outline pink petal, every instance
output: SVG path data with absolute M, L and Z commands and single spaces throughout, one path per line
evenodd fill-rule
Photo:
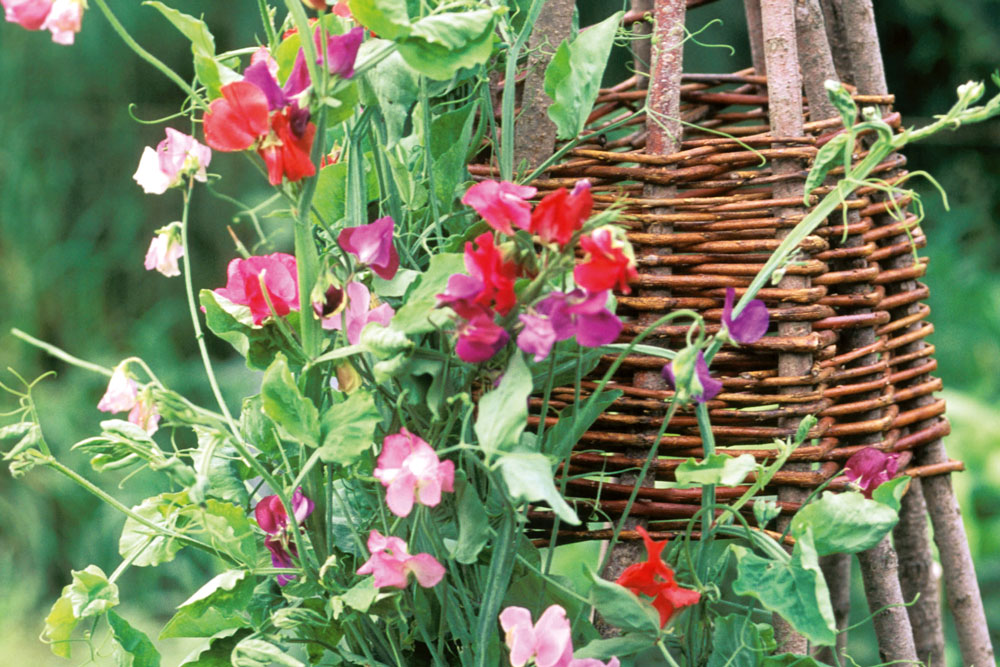
M 536 667 L 565 667 L 572 658 L 572 642 L 570 624 L 564 609 L 558 605 L 553 605 L 545 610 L 535 626 L 536 648 Z
M 143 151 L 137 170 L 133 175 L 133 179 L 137 182 L 146 194 L 164 194 L 171 184 L 171 177 L 162 171 L 156 150 L 147 146 Z
M 411 473 L 405 471 L 398 475 L 387 488 L 386 495 L 386 501 L 390 511 L 397 516 L 403 517 L 408 516 L 412 509 L 414 502 L 414 496 L 417 480 Z
M 523 667 L 535 653 L 535 636 L 532 624 L 532 619 L 529 610 L 521 607 L 511 606 L 503 610 L 499 616 L 502 629 L 506 632 L 505 640 L 510 652 L 510 664 L 514 667 Z
M 408 558 L 404 566 L 407 571 L 414 574 L 420 586 L 427 588 L 432 587 L 439 583 L 443 577 L 446 571 L 445 567 L 438 562 L 434 557 L 426 553 L 421 553 Z

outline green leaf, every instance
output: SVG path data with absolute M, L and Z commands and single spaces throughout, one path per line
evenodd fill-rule
M 763 530 L 769 523 L 780 515 L 781 509 L 774 498 L 756 498 L 752 504 L 753 512 L 759 528 Z
M 759 664 L 762 667 L 830 667 L 825 663 L 819 662 L 814 658 L 810 656 L 788 653 L 769 656 L 765 656 Z
M 474 428 L 480 447 L 484 452 L 488 461 L 501 450 L 510 450 L 517 445 L 527 423 L 528 409 L 528 398 L 533 388 L 531 375 L 524 361 L 522 353 L 518 350 L 512 354 L 499 386 L 483 395 L 479 402 L 478 413 Z
M 715 619 L 712 637 L 712 650 L 707 667 L 758 667 L 761 658 L 775 649 L 777 645 L 774 636 L 774 630 L 770 625 L 763 623 L 753 623 L 746 615 L 733 614 Z
M 237 644 L 232 653 L 232 667 L 272 667 L 276 665 L 283 667 L 305 667 L 304 663 L 289 654 L 278 646 L 262 639 L 252 638 L 247 638 Z
M 900 509 L 902 499 L 908 490 L 910 485 L 911 477 L 902 475 L 881 484 L 872 491 L 872 498 L 874 501 L 890 507 L 898 513 Z
M 290 439 L 312 447 L 318 446 L 320 433 L 318 412 L 312 401 L 303 395 L 296 384 L 283 354 L 278 353 L 274 361 L 268 368 L 264 375 L 261 388 L 262 410 L 278 427 Z
M 688 488 L 706 485 L 736 486 L 743 482 L 747 474 L 756 468 L 756 461 L 752 454 L 744 454 L 734 457 L 723 454 L 713 454 L 700 461 L 690 458 L 678 466 L 675 472 L 677 482 L 681 488 Z
M 342 161 L 322 168 L 317 177 L 313 206 L 315 210 L 314 215 L 318 214 L 327 225 L 333 227 L 339 223 L 345 216 L 347 178 L 348 165 Z
M 206 500 L 200 505 L 193 505 L 185 512 L 195 526 L 200 527 L 199 537 L 221 552 L 229 555 L 236 561 L 249 566 L 256 565 L 258 558 L 258 542 L 254 527 L 243 508 L 228 502 L 219 501 L 211 498 Z
M 267 455 L 277 455 L 280 450 L 273 423 L 263 412 L 262 401 L 258 394 L 244 399 L 240 419 L 240 430 L 245 441 Z
M 127 621 L 113 611 L 109 611 L 107 616 L 114 640 L 117 644 L 115 654 L 119 667 L 159 667 L 161 656 L 146 634 L 130 625 Z
M 433 79 L 442 80 L 451 79 L 461 68 L 470 68 L 485 63 L 493 51 L 493 31 L 495 12 L 491 8 L 471 11 L 437 14 L 424 17 L 411 26 L 409 36 L 399 43 L 399 52 L 405 61 L 417 71 Z
M 419 88 L 419 74 L 405 62 L 397 50 L 365 74 L 362 92 L 362 102 L 367 106 L 378 106 L 385 120 L 387 133 L 386 148 L 391 149 L 403 136 L 410 110 L 418 98 Z M 380 48 L 388 42 L 374 39 L 365 41 L 361 47 L 362 51 Z M 359 51 L 359 61 L 363 55 Z
M 561 461 L 567 456 L 583 435 L 609 406 L 623 394 L 622 390 L 602 391 L 588 409 L 587 402 L 582 401 L 569 406 L 561 411 L 557 423 L 545 432 L 545 444 L 542 449 Z M 581 409 L 580 415 L 576 412 Z
M 242 629 L 236 630 L 230 629 L 219 632 L 213 637 L 205 641 L 191 652 L 181 663 L 179 667 L 231 667 L 231 654 L 237 644 L 252 632 L 248 629 Z
M 730 546 L 737 559 L 738 578 L 733 582 L 733 591 L 738 595 L 744 595 L 756 598 L 768 610 L 778 614 L 788 622 L 801 634 L 815 644 L 831 647 L 836 641 L 836 625 L 830 601 L 829 591 L 818 563 L 818 556 L 814 546 L 811 532 L 809 529 L 797 539 L 791 558 L 784 562 L 760 557 L 743 547 Z
M 378 591 L 374 587 L 374 577 L 366 577 L 350 589 L 340 596 L 342 601 L 351 608 L 363 613 L 367 612 L 371 605 L 374 601 Z
M 124 559 L 135 558 L 131 563 L 135 566 L 155 566 L 172 560 L 183 545 L 171 536 L 165 535 L 129 517 L 125 521 L 119 543 L 119 553 Z M 185 492 L 180 493 L 165 493 L 145 499 L 142 503 L 132 508 L 133 512 L 166 531 L 176 532 L 188 522 L 181 510 L 191 505 Z
M 374 274 L 372 280 L 375 293 L 381 297 L 403 297 L 411 285 L 422 275 L 417 271 L 410 269 L 400 268 L 392 280 L 387 281 Z
M 323 415 L 322 429 L 324 434 L 323 443 L 319 451 L 323 461 L 346 466 L 352 465 L 359 457 L 373 446 L 375 428 L 381 421 L 381 416 L 375 405 L 373 395 L 366 390 L 360 389 L 350 394 L 345 402 L 330 406 Z
M 536 452 L 515 451 L 501 453 L 498 463 L 500 471 L 512 500 L 516 504 L 520 502 L 546 502 L 562 520 L 572 525 L 579 525 L 580 521 L 575 512 L 565 501 L 555 486 L 553 476 L 553 466 L 548 457 Z
M 853 125 L 857 116 L 858 109 L 851 95 L 841 83 L 831 80 L 825 82 L 828 98 L 840 114 L 844 127 L 848 128 Z
M 247 501 L 248 493 L 239 475 L 236 452 L 227 433 L 199 426 L 193 426 L 198 440 L 198 448 L 191 453 L 193 467 L 195 471 L 195 480 L 190 492 L 192 502 L 201 502 L 208 496 L 241 504 Z
M 50 648 L 55 655 L 67 658 L 71 657 L 71 646 L 70 637 L 78 622 L 82 619 L 103 614 L 119 603 L 118 589 L 116 585 L 108 580 L 103 571 L 95 565 L 90 565 L 82 571 L 71 571 L 72 583 L 63 588 L 61 596 L 53 605 L 45 621 L 42 639 L 50 644 Z
M 471 102 L 460 108 L 440 115 L 432 119 L 429 145 L 433 162 L 434 194 L 443 209 L 450 209 L 456 196 L 456 189 L 467 181 L 466 155 L 471 138 L 475 110 L 478 106 L 478 102 Z
M 355 81 L 346 82 L 341 81 L 333 93 L 321 99 L 328 108 L 327 115 L 327 122 L 329 127 L 342 123 L 352 117 L 359 102 L 359 90 Z
M 660 629 L 659 614 L 652 604 L 641 599 L 629 590 L 615 583 L 604 580 L 588 568 L 588 573 L 592 583 L 589 595 L 590 601 L 608 623 L 624 630 L 636 633 L 654 641 L 658 637 Z
M 179 637 L 211 637 L 224 630 L 245 627 L 250 624 L 245 610 L 253 597 L 254 579 L 246 576 L 247 572 L 240 570 L 229 570 L 218 575 L 205 584 L 194 594 L 179 606 L 177 611 L 160 633 L 159 639 Z
M 404 305 L 397 311 L 390 324 L 391 328 L 409 335 L 430 332 L 449 323 L 451 319 L 449 310 L 436 308 L 437 302 L 436 295 L 444 292 L 451 274 L 464 273 L 464 255 L 457 253 L 443 253 L 432 256 L 428 267 L 407 296 Z
M 602 660 L 608 660 L 613 657 L 621 658 L 627 656 L 636 654 L 656 645 L 656 638 L 647 634 L 637 633 L 626 633 L 620 636 L 604 639 L 597 639 L 593 640 L 574 652 L 574 658 L 579 659 L 591 658 Z
M 554 102 L 548 109 L 549 118 L 557 125 L 557 136 L 561 139 L 573 139 L 581 132 L 597 98 L 601 81 L 613 44 L 614 37 L 622 17 L 622 12 L 617 12 L 605 20 L 580 33 L 573 41 L 563 40 L 546 69 L 544 86 L 545 92 Z
M 850 161 L 850 153 L 845 154 L 845 149 L 849 151 L 853 146 L 849 147 L 848 143 L 853 141 L 853 136 L 849 133 L 845 132 L 835 136 L 823 146 L 818 151 L 804 185 L 804 200 L 808 206 L 809 195 L 817 187 L 821 185 L 831 169 L 844 164 L 845 160 Z
M 409 34 L 411 29 L 406 0 L 349 0 L 349 6 L 354 19 L 375 33 L 378 37 L 390 40 L 396 40 Z
M 790 532 L 797 539 L 811 529 L 816 552 L 821 556 L 837 553 L 857 553 L 875 546 L 892 528 L 898 521 L 898 514 L 893 508 L 875 501 L 866 499 L 861 493 L 851 491 L 839 493 L 825 492 L 820 499 L 805 506 L 796 513 L 791 522 Z
M 211 57 L 215 56 L 215 46 L 214 39 L 205 22 L 167 6 L 160 2 L 153 0 L 148 0 L 142 4 L 155 8 L 177 28 L 183 35 L 189 39 L 194 53 Z
M 489 518 L 485 508 L 476 490 L 466 479 L 462 471 L 456 471 L 455 486 L 457 518 L 457 523 L 459 530 L 458 540 L 451 554 L 456 561 L 463 564 L 470 564 L 475 563 L 481 550 L 486 546 L 490 538 Z
M 252 326 L 252 318 L 248 307 L 236 305 L 208 290 L 202 290 L 199 295 L 200 305 L 205 308 L 206 325 L 215 335 L 227 342 L 245 358 L 248 367 L 254 370 L 266 370 L 279 351 L 283 349 L 284 342 L 276 338 L 271 326 Z

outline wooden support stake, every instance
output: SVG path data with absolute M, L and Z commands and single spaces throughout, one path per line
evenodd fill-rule
M 835 67 L 825 27 L 823 13 L 818 0 L 796 0 L 795 16 L 798 54 L 806 96 L 809 103 L 809 121 L 815 121 L 838 117 L 839 113 L 829 100 L 825 87 L 825 81 L 829 79 L 839 80 Z
M 870 611 L 875 614 L 873 620 L 882 662 L 898 662 L 902 664 L 917 664 L 917 655 L 912 631 L 899 584 L 897 556 L 887 535 L 877 546 L 858 554 L 866 594 Z
M 745 11 L 747 23 L 752 62 L 755 75 L 762 76 L 767 74 L 764 53 L 763 33 L 761 27 L 761 5 L 760 0 L 744 0 Z

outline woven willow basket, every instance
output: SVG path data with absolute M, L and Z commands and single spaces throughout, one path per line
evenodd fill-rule
M 931 332 L 926 286 L 918 282 L 927 265 L 915 253 L 927 243 L 903 195 L 888 199 L 875 188 L 863 188 L 800 245 L 798 258 L 785 275 L 808 276 L 808 287 L 787 290 L 768 285 L 758 293 L 771 312 L 771 333 L 756 344 L 721 349 L 711 368 L 722 382 L 724 390 L 708 404 L 717 448 L 731 455 L 749 452 L 761 460 L 775 457 L 774 439 L 792 436 L 801 417 L 816 414 L 818 422 L 771 485 L 813 489 L 837 476 L 849 455 L 869 445 L 887 452 L 902 452 L 901 469 L 918 478 L 962 469 L 957 460 L 912 466 L 912 450 L 948 433 L 944 401 L 932 397 L 942 384 L 929 374 L 936 368 L 933 346 L 922 342 Z M 591 180 L 596 209 L 615 205 L 636 251 L 639 274 L 629 295 L 618 295 L 618 313 L 626 323 L 619 342 L 627 343 L 652 322 L 675 309 L 690 308 L 704 315 L 710 334 L 718 330 L 726 287 L 734 287 L 739 296 L 779 243 L 781 232 L 794 226 L 808 210 L 800 199 L 776 198 L 772 189 L 779 182 L 804 181 L 817 150 L 843 127 L 838 119 L 805 123 L 806 136 L 776 138 L 770 135 L 763 78 L 746 71 L 728 75 L 685 75 L 682 80 L 682 116 L 687 123 L 680 152 L 664 156 L 645 155 L 645 118 L 636 117 L 628 134 L 599 144 L 581 145 L 537 182 L 538 197 L 583 178 Z M 579 441 L 560 482 L 586 522 L 604 522 L 620 518 L 661 424 L 672 392 L 659 377 L 663 359 L 634 353 L 621 364 L 607 388 L 624 392 Z M 629 515 L 649 521 L 651 533 L 663 537 L 676 533 L 699 508 L 701 491 L 660 488 L 647 478 Z M 656 481 L 670 481 L 683 458 L 704 456 L 695 416 L 689 408 L 678 412 L 667 427 L 650 470 Z M 630 80 L 601 92 L 587 128 L 593 130 L 641 109 L 645 94 Z M 659 327 L 643 342 L 676 350 L 684 346 L 687 325 Z M 779 372 L 778 354 L 810 355 L 811 367 L 805 375 L 784 376 Z M 894 153 L 871 176 L 892 183 L 905 178 L 905 157 Z M 545 419 L 554 424 L 560 411 L 577 399 L 574 386 L 555 388 Z M 531 512 L 531 535 L 542 545 L 550 538 L 553 516 L 545 508 Z M 589 528 L 558 530 L 558 542 L 611 537 L 611 527 Z M 674 185 L 677 196 L 653 200 L 642 195 L 646 184 Z M 802 161 L 797 173 L 775 175 L 770 166 L 777 157 Z M 609 355 L 582 385 L 584 401 L 615 357 Z M 855 96 L 857 104 L 890 108 L 892 96 Z M 776 335 L 778 322 L 803 324 L 803 335 Z M 720 503 L 740 497 L 747 487 L 717 488 Z M 472 165 L 475 178 L 498 177 L 490 166 Z M 532 401 L 534 426 L 541 418 L 541 398 Z M 798 510 L 799 502 L 780 502 L 785 515 Z M 888 111 L 883 119 L 898 129 L 899 114 Z M 811 195 L 811 205 L 830 189 L 821 188 Z M 622 539 L 636 539 L 635 531 L 623 531 Z M 861 140 L 854 159 L 864 157 Z M 743 508 L 752 522 L 752 503 Z M 670 206 L 669 214 L 653 212 Z

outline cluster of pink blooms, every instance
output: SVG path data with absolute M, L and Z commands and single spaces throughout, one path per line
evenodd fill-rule
M 86 7 L 86 0 L 0 0 L 4 10 L 6 21 L 18 24 L 28 30 L 47 30 L 51 32 L 53 42 L 65 45 L 74 44 L 75 34 L 80 31 L 83 12 Z
M 563 251 L 572 250 L 573 239 L 577 239 L 585 258 L 574 267 L 574 280 L 580 288 L 567 293 L 553 291 L 519 315 L 520 331 L 516 344 L 539 361 L 548 356 L 554 343 L 576 336 L 579 345 L 598 346 L 615 341 L 622 328 L 621 322 L 605 306 L 611 289 L 629 293 L 628 281 L 637 275 L 634 261 L 627 244 L 615 228 L 602 227 L 581 238 L 578 233 L 592 213 L 593 203 L 589 182 L 582 180 L 571 191 L 561 188 L 543 197 L 533 210 L 528 199 L 537 193 L 537 188 L 488 180 L 471 186 L 461 201 L 474 208 L 497 233 L 510 236 L 521 230 L 527 231 L 541 243 Z M 446 291 L 438 296 L 438 305 L 450 307 L 458 317 L 456 353 L 466 362 L 476 363 L 488 360 L 507 344 L 511 335 L 496 319 L 507 315 L 516 306 L 515 281 L 526 276 L 524 269 L 506 257 L 496 244 L 493 233 L 487 232 L 465 245 L 466 274 L 456 274 L 449 279 Z
M 501 627 L 506 633 L 506 644 L 510 650 L 509 660 L 512 667 L 522 667 L 533 659 L 535 667 L 618 667 L 620 663 L 616 657 L 606 663 L 594 658 L 574 659 L 570 623 L 562 606 L 552 605 L 543 612 L 537 623 L 533 624 L 530 611 L 525 608 L 513 606 L 505 608 L 499 616 Z
M 147 389 L 140 392 L 138 385 L 128 374 L 127 362 L 123 362 L 114 369 L 105 393 L 100 400 L 97 406 L 98 410 L 111 413 L 128 412 L 128 421 L 138 426 L 151 435 L 157 430 L 160 418 L 152 398 L 151 392 Z

